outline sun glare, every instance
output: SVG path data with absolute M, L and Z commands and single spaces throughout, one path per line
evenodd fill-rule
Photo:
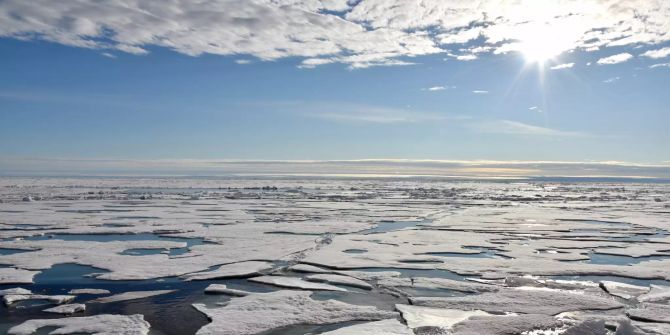
M 568 27 L 561 27 L 560 25 L 543 23 L 545 24 L 529 24 L 524 31 L 520 39 L 518 49 L 529 63 L 537 63 L 541 65 L 550 60 L 558 56 L 562 53 L 572 48 L 574 41 L 568 32 L 569 29 L 563 29 Z

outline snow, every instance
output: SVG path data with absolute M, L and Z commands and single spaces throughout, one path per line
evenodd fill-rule
M 244 262 L 222 265 L 215 270 L 187 274 L 181 277 L 187 280 L 203 280 L 218 279 L 235 278 L 248 277 L 256 275 L 263 271 L 271 270 L 274 266 L 274 264 L 269 262 L 255 261 Z
M 409 305 L 399 304 L 395 307 L 400 311 L 403 318 L 407 323 L 410 328 L 429 327 L 436 327 L 445 329 L 449 329 L 455 324 L 468 319 L 474 316 L 487 316 L 492 314 L 490 314 L 480 310 L 469 310 L 471 311 L 452 309 L 443 309 Z
M 208 308 L 203 305 L 194 305 L 194 307 L 209 317 L 213 321 L 199 330 L 196 335 L 247 335 L 256 334 L 273 329 L 294 325 L 308 324 L 312 325 L 329 324 L 350 321 L 368 321 L 396 318 L 398 314 L 394 312 L 380 310 L 374 307 L 353 305 L 333 300 L 314 300 L 310 296 L 313 292 L 303 291 L 282 290 L 268 293 L 258 293 L 239 298 L 233 298 L 226 306 L 217 308 Z
M 287 288 L 295 288 L 309 290 L 341 291 L 346 291 L 346 289 L 331 285 L 327 284 L 309 282 L 297 277 L 269 276 L 262 276 L 258 277 L 250 278 L 249 281 L 266 284 Z
M 65 304 L 67 305 L 54 306 L 56 307 L 49 308 L 44 310 L 44 312 L 48 312 L 53 313 L 69 315 L 74 313 L 79 312 L 85 311 L 86 307 L 85 308 L 85 304 Z
M 0 268 L 0 284 L 29 284 L 33 283 L 33 278 L 38 272 L 34 271 L 30 271 L 22 269 L 10 268 Z
M 325 282 L 323 283 L 342 285 L 360 288 L 368 290 L 372 290 L 372 286 L 366 282 L 362 280 L 342 275 L 330 274 L 316 274 L 314 275 L 310 275 L 306 277 L 307 280 L 317 282 Z
M 252 294 L 249 292 L 228 288 L 226 285 L 222 284 L 212 284 L 205 288 L 205 293 L 212 294 L 223 294 L 233 296 L 240 296 L 238 297 L 245 296 Z
M 142 315 L 134 314 L 136 315 L 100 315 L 85 317 L 75 317 L 56 319 L 36 319 L 27 321 L 19 325 L 12 327 L 8 332 L 9 335 L 30 335 L 34 333 L 39 329 L 45 327 L 54 327 L 58 328 L 50 333 L 53 334 L 80 334 L 84 333 L 98 335 L 148 335 L 150 327 L 149 323 L 145 321 Z
M 665 301 L 670 300 L 670 286 L 652 285 L 650 291 L 637 297 L 637 300 L 641 302 L 661 302 Z
M 465 310 L 478 309 L 493 313 L 504 313 L 508 312 L 521 313 L 554 315 L 564 312 L 580 310 L 609 310 L 623 308 L 622 304 L 610 298 L 587 294 L 582 292 L 574 293 L 568 291 L 549 289 L 506 289 L 496 292 L 492 292 L 460 297 L 415 297 L 409 298 L 413 305 L 441 308 L 447 308 Z
M 624 299 L 631 299 L 646 293 L 650 291 L 650 287 L 645 287 L 634 285 L 616 282 L 610 281 L 601 281 L 600 284 L 602 288 L 612 295 L 617 296 Z
M 9 288 L 11 289 L 6 289 L 0 290 L 0 297 L 7 295 L 28 295 L 33 293 L 29 290 L 22 288 Z
M 7 307 L 8 306 L 21 301 L 30 300 L 44 300 L 54 304 L 62 304 L 74 300 L 76 297 L 72 295 L 52 295 L 30 294 L 9 294 L 3 296 L 3 301 Z
M 640 321 L 655 322 L 670 323 L 670 305 L 664 305 L 658 304 L 646 303 L 634 308 L 627 310 L 627 313 L 631 319 Z
M 364 323 L 346 327 L 336 330 L 323 333 L 321 335 L 414 335 L 410 328 L 395 319 L 384 320 Z
M 80 294 L 99 295 L 109 294 L 112 293 L 108 290 L 104 289 L 97 289 L 86 288 L 82 289 L 74 289 L 69 291 L 68 294 L 76 295 Z

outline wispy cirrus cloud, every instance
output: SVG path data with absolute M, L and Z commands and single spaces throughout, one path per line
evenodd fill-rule
M 409 108 L 399 108 L 352 103 L 332 102 L 307 102 L 298 101 L 294 102 L 274 103 L 269 104 L 273 109 L 281 112 L 299 115 L 301 116 L 335 122 L 362 123 L 390 124 L 407 123 L 417 123 L 433 121 L 456 121 L 469 120 L 470 116 L 414 110 Z
M 602 81 L 604 82 L 602 83 L 610 84 L 608 83 L 613 83 L 620 80 L 620 77 L 616 76 L 617 77 L 612 77 Z
M 666 63 L 661 63 L 650 65 L 649 68 L 653 69 L 653 68 L 670 67 L 670 62 Z
M 477 94 L 489 94 L 489 91 L 487 90 L 473 90 L 472 93 Z
M 571 131 L 566 131 L 527 124 L 522 122 L 509 120 L 496 120 L 494 121 L 486 121 L 475 124 L 474 128 L 478 131 L 485 133 L 500 134 L 533 136 L 552 137 L 584 137 L 589 135 L 584 133 Z
M 618 54 L 602 58 L 597 61 L 597 64 L 602 65 L 609 65 L 622 63 L 628 61 L 634 57 L 629 53 L 620 53 Z
M 606 0 L 572 0 L 556 2 L 483 0 L 479 1 L 435 0 L 414 1 L 404 0 L 261 0 L 239 1 L 217 0 L 195 2 L 186 0 L 161 1 L 157 0 L 60 1 L 44 0 L 5 0 L 0 3 L 0 36 L 25 40 L 43 40 L 75 47 L 122 52 L 137 55 L 146 55 L 152 47 L 164 47 L 193 57 L 203 54 L 228 55 L 245 55 L 265 61 L 291 57 L 303 58 L 301 67 L 309 68 L 332 63 L 343 63 L 352 68 L 414 64 L 413 57 L 459 50 L 458 60 L 465 61 L 477 59 L 481 53 L 496 55 L 518 51 L 518 47 L 529 40 L 553 39 L 557 52 L 576 50 L 590 51 L 633 45 L 659 45 L 670 40 L 667 27 L 670 10 L 670 2 L 659 0 L 632 0 L 623 2 Z M 644 53 L 654 57 L 665 52 L 661 49 Z M 614 59 L 602 64 L 615 64 Z

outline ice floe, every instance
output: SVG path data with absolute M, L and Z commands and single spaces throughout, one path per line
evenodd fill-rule
M 47 301 L 54 304 L 62 304 L 74 300 L 77 296 L 69 295 L 53 295 L 31 294 L 8 294 L 3 296 L 3 301 L 6 306 L 9 306 L 16 303 L 21 301 L 32 300 L 42 300 Z
M 642 294 L 637 297 L 638 301 L 643 302 L 661 302 L 665 301 L 670 300 L 670 286 L 651 285 L 651 289 L 646 293 Z
M 655 304 L 649 303 L 645 303 L 638 307 L 627 310 L 627 313 L 631 319 L 642 321 L 657 322 L 670 323 L 670 306 L 668 305 Z
M 12 268 L 0 268 L 0 284 L 28 284 L 33 283 L 33 277 L 40 272 L 35 271 L 31 271 L 22 269 Z
M 334 300 L 314 300 L 310 296 L 313 292 L 305 291 L 297 291 L 283 290 L 269 293 L 258 293 L 239 298 L 233 298 L 226 306 L 217 308 L 208 308 L 203 305 L 193 305 L 200 311 L 208 316 L 213 321 L 199 330 L 196 335 L 246 335 L 257 334 L 268 330 L 292 325 L 305 324 L 317 325 L 351 321 L 379 320 L 395 318 L 399 315 L 395 312 L 385 311 L 369 306 L 360 306 L 348 304 Z
M 224 284 L 212 284 L 205 288 L 205 293 L 212 294 L 223 294 L 232 296 L 236 296 L 240 297 L 248 295 L 252 293 L 246 291 L 233 289 L 229 288 Z
M 479 310 L 463 310 L 436 308 L 399 304 L 395 306 L 400 312 L 407 325 L 411 328 L 431 327 L 440 328 L 446 330 L 450 329 L 453 325 L 466 320 L 474 316 L 489 316 L 489 313 Z
M 551 316 L 542 314 L 524 314 L 520 315 L 496 315 L 482 316 L 476 315 L 456 324 L 452 328 L 452 335 L 481 335 L 486 334 L 493 335 L 516 334 L 549 335 L 554 334 L 558 335 L 563 332 L 555 331 L 563 326 L 563 322 Z M 588 333 L 578 333 L 583 335 Z
M 646 293 L 650 291 L 650 287 L 645 287 L 634 285 L 617 282 L 609 281 L 601 281 L 600 286 L 606 291 L 612 295 L 617 296 L 624 299 L 631 299 Z
M 372 289 L 372 286 L 366 282 L 362 280 L 347 276 L 334 274 L 317 274 L 313 275 L 310 275 L 306 277 L 307 280 L 317 282 L 322 282 L 330 284 L 342 285 L 360 288 L 368 290 Z
M 397 320 L 395 319 L 384 320 L 364 323 L 346 327 L 336 330 L 323 333 L 321 335 L 414 335 L 411 329 Z
M 112 293 L 108 290 L 104 289 L 97 289 L 85 288 L 83 289 L 73 289 L 68 292 L 68 294 L 76 295 L 80 294 L 97 295 L 101 295 L 108 294 Z
M 136 314 L 133 315 L 100 315 L 84 317 L 73 317 L 57 319 L 37 319 L 29 320 L 19 325 L 12 327 L 8 332 L 9 335 L 30 335 L 36 333 L 40 328 L 47 327 L 53 327 L 58 328 L 49 334 L 84 334 L 107 335 L 148 335 L 150 327 L 149 323 L 145 321 L 142 315 Z
M 44 310 L 44 312 L 54 313 L 61 314 L 69 315 L 72 314 L 79 312 L 85 311 L 86 307 L 85 304 L 81 304 L 77 303 L 78 304 L 69 304 L 61 305 L 49 308 Z
M 346 289 L 331 285 L 327 284 L 310 282 L 296 277 L 272 276 L 262 276 L 258 277 L 250 278 L 249 281 L 266 284 L 287 288 L 295 288 L 309 290 L 341 291 L 346 291 Z
M 478 309 L 494 313 L 503 313 L 510 312 L 521 313 L 554 315 L 564 312 L 582 310 L 607 310 L 623 308 L 622 304 L 610 298 L 585 294 L 579 294 L 558 290 L 535 290 L 505 289 L 497 292 L 485 293 L 474 295 L 458 297 L 410 297 L 411 301 L 414 305 L 441 308 L 446 308 L 468 310 Z
M 255 261 L 248 261 L 237 263 L 227 264 L 219 266 L 217 269 L 213 270 L 187 274 L 181 277 L 187 280 L 203 280 L 218 279 L 233 278 L 250 277 L 258 274 L 263 271 L 271 270 L 274 266 L 274 264 L 269 262 Z
M 98 298 L 92 301 L 94 303 L 111 303 L 130 300 L 140 299 L 147 298 L 159 295 L 167 294 L 175 292 L 175 290 L 156 290 L 152 291 L 130 291 L 110 296 Z

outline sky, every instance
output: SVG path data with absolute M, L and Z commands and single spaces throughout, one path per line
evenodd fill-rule
M 107 161 L 244 160 L 341 160 L 388 159 L 464 161 L 497 161 L 622 162 L 657 166 L 670 164 L 670 2 L 661 0 L 508 1 L 404 0 L 312 0 L 188 1 L 176 0 L 96 1 L 0 0 L 0 169 L 19 171 L 38 162 L 46 170 L 55 162 Z

